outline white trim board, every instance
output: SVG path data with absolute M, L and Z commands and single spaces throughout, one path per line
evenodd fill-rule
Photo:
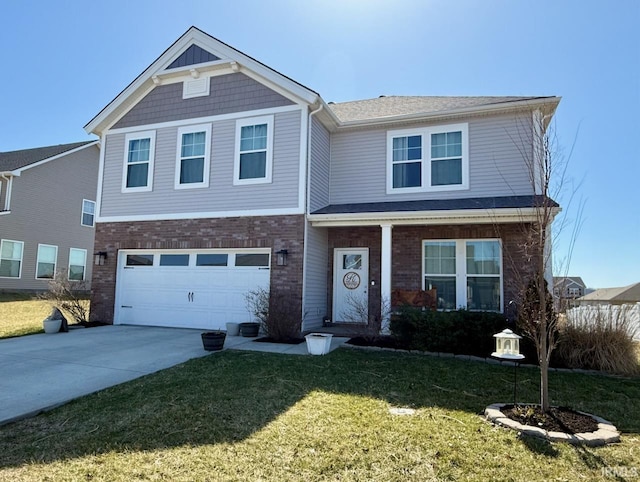
M 240 217 L 278 216 L 287 215 L 300 215 L 304 214 L 304 209 L 297 207 L 295 208 L 285 208 L 275 209 L 253 210 L 223 211 L 207 212 L 175 213 L 166 213 L 142 215 L 101 216 L 96 219 L 96 223 L 117 222 L 154 221 L 170 220 L 193 219 L 219 218 Z

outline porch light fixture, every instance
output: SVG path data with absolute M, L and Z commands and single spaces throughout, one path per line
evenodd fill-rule
M 276 265 L 279 266 L 287 266 L 288 250 L 284 249 L 282 249 L 274 254 L 276 254 Z
M 96 266 L 100 266 L 104 265 L 106 260 L 108 256 L 106 251 L 100 251 L 95 253 L 94 254 L 94 263 Z

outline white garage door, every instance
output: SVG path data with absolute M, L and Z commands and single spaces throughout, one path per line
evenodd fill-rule
M 119 252 L 115 313 L 115 324 L 123 324 L 210 329 L 225 329 L 226 322 L 239 322 L 252 321 L 245 303 L 245 294 L 250 290 L 260 287 L 268 289 L 270 277 L 270 250 L 235 251 L 209 250 L 187 251 L 163 250 L 159 251 L 137 250 L 128 250 Z

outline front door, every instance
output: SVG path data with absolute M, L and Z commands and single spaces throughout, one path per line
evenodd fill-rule
M 368 323 L 368 248 L 335 248 L 334 253 L 334 268 L 333 321 L 338 322 Z

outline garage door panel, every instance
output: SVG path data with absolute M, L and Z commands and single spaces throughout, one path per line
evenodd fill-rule
M 226 322 L 241 322 L 250 321 L 251 317 L 246 308 L 245 295 L 248 291 L 259 287 L 268 289 L 270 277 L 270 270 L 258 267 L 213 266 L 195 266 L 194 257 L 200 252 L 190 252 L 192 263 L 189 267 L 163 266 L 150 266 L 120 267 L 117 280 L 118 286 L 118 298 L 116 308 L 116 323 L 206 329 L 225 329 Z M 119 257 L 122 263 L 128 255 L 136 252 L 126 251 Z M 165 252 L 157 251 L 152 253 L 144 252 L 158 257 Z

